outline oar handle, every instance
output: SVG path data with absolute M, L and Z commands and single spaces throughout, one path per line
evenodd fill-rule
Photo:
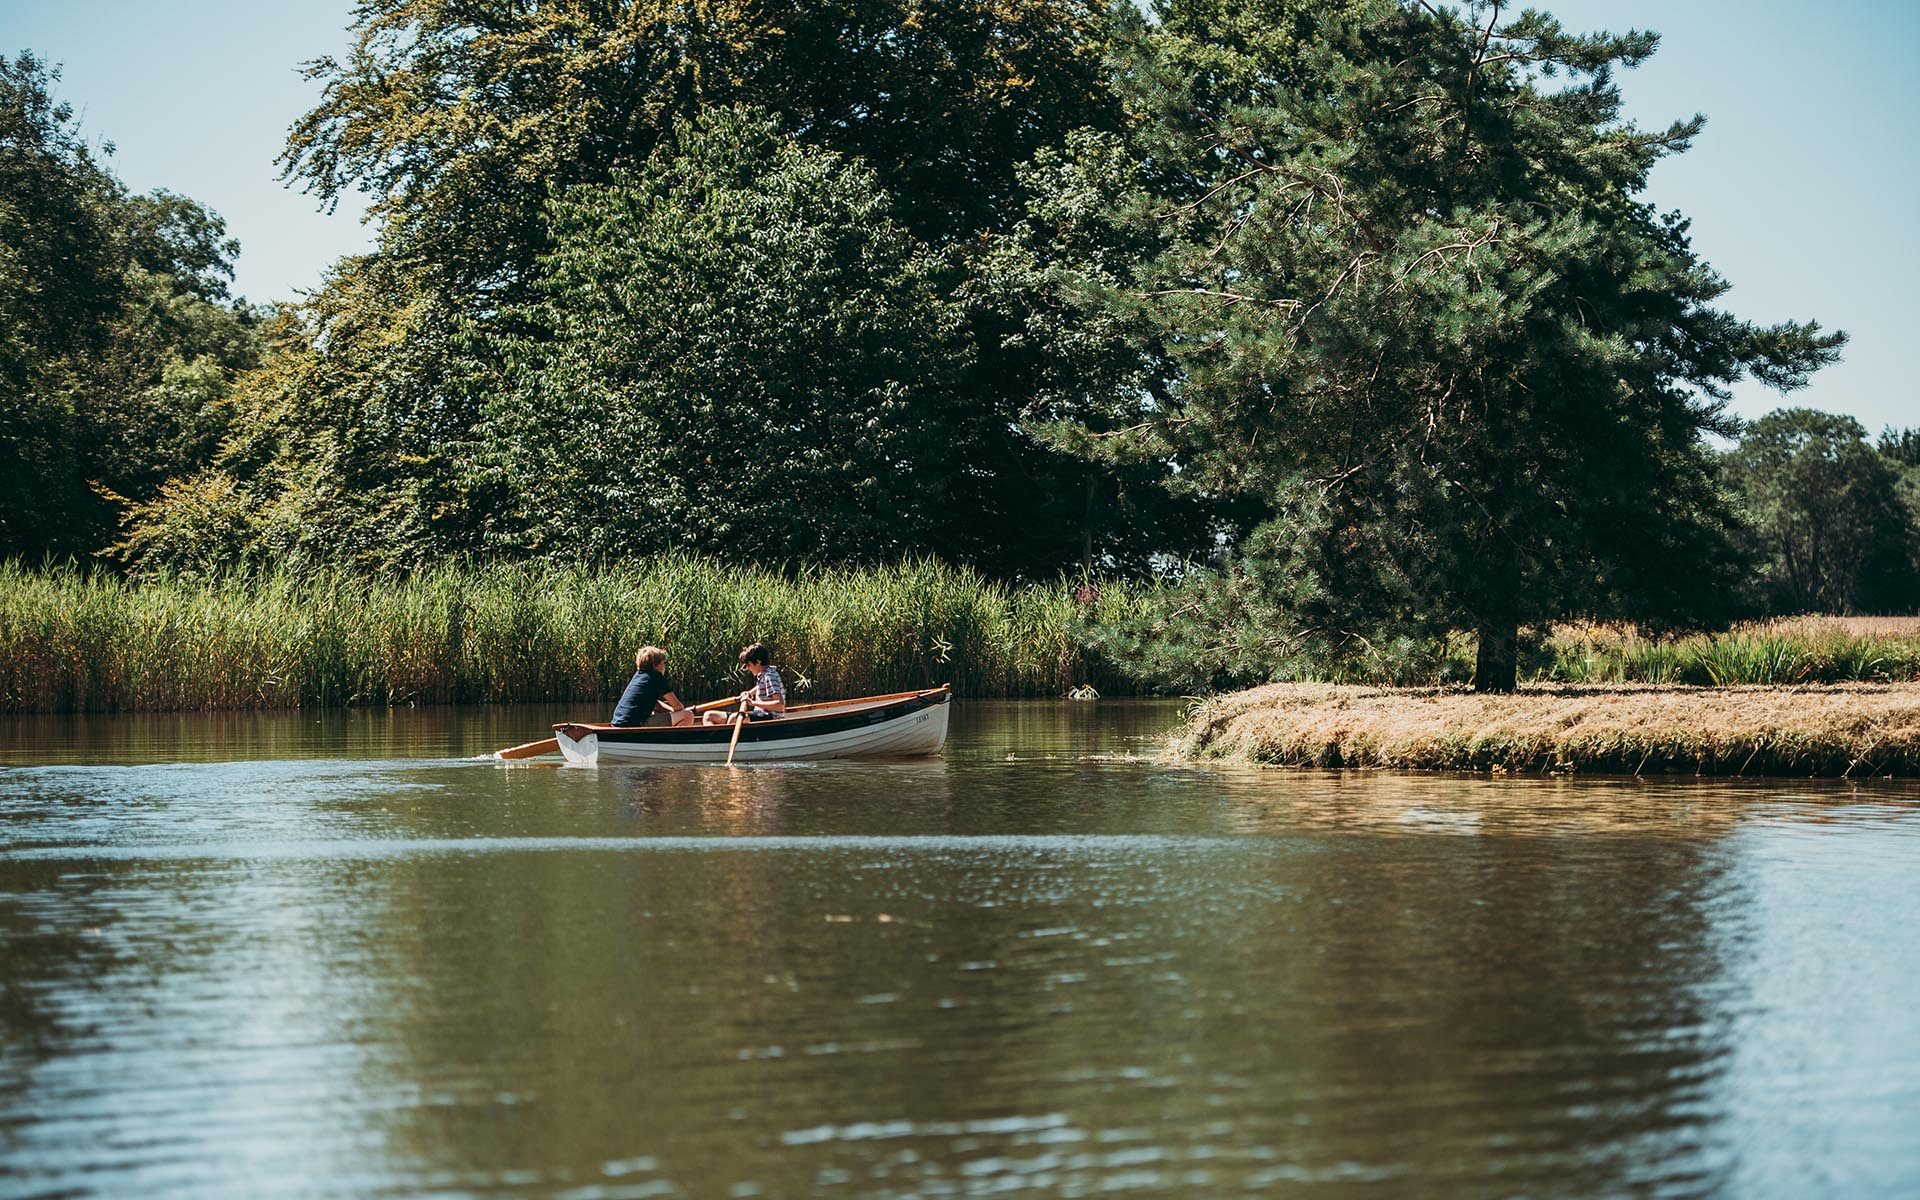
M 743 696 L 739 701 L 740 707 L 739 713 L 734 718 L 733 723 L 734 727 L 730 741 L 726 765 L 731 766 L 741 731 L 747 723 L 747 716 L 748 700 Z

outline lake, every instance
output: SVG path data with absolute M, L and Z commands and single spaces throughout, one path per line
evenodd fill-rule
M 460 757 L 534 738 L 563 713 L 530 708 L 0 720 L 0 1195 L 237 1197 L 1325 1196 L 1915 1196 L 1920 1190 L 1920 793 L 1914 783 L 1490 778 L 1183 767 L 1155 757 L 1177 705 L 957 702 L 948 753 L 934 761 L 717 768 L 504 766 Z

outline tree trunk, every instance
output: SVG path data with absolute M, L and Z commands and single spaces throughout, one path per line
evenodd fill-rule
M 1097 494 L 1097 476 L 1090 471 L 1087 476 L 1083 509 L 1082 532 L 1083 536 L 1082 559 L 1082 569 L 1083 577 L 1091 577 L 1093 564 L 1093 552 L 1094 540 L 1093 529 L 1094 511 Z
M 1512 693 L 1517 685 L 1517 622 L 1482 622 L 1478 630 L 1478 645 L 1473 690 L 1482 693 Z

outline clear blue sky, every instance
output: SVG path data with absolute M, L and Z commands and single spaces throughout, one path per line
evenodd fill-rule
M 1664 35 L 1660 54 L 1622 79 L 1631 115 L 1649 126 L 1702 111 L 1710 121 L 1694 150 L 1659 167 L 1649 195 L 1664 208 L 1679 208 L 1693 219 L 1696 246 L 1735 286 L 1725 303 L 1744 318 L 1766 321 L 1812 317 L 1853 334 L 1844 362 L 1824 372 L 1792 402 L 1855 415 L 1874 432 L 1885 424 L 1920 425 L 1920 398 L 1907 357 L 1920 329 L 1920 142 L 1910 127 L 1920 116 L 1920 75 L 1908 57 L 1920 38 L 1920 4 L 1899 0 L 1852 0 L 1828 5 L 1772 0 L 1540 0 L 1573 28 L 1651 28 Z M 369 244 L 357 204 L 323 216 L 311 198 L 281 185 L 273 162 L 290 124 L 317 99 L 318 87 L 298 77 L 300 61 L 346 47 L 350 0 L 0 0 L 0 51 L 31 49 L 65 68 L 60 94 L 82 113 L 88 135 L 117 144 L 114 168 L 136 191 L 165 186 L 219 210 L 242 245 L 236 291 L 255 300 L 285 299 L 315 285 L 330 262 Z M 1734 407 L 1755 417 L 1782 401 L 1767 389 L 1744 384 Z

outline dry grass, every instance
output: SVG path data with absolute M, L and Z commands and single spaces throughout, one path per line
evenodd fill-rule
M 1920 616 L 1828 616 L 1808 615 L 1780 618 L 1739 626 L 1739 630 L 1815 638 L 1837 632 L 1853 637 L 1892 638 L 1920 638 Z
M 1530 686 L 1511 696 L 1479 695 L 1455 689 L 1417 689 L 1277 683 L 1199 703 L 1175 740 L 1175 751 L 1189 757 L 1222 757 L 1291 766 L 1622 773 L 1677 772 L 1717 775 L 1853 776 L 1920 773 L 1920 683 L 1700 689 L 1652 685 Z
M 1860 638 L 1903 638 L 1920 637 L 1920 616 L 1843 616 L 1810 614 L 1766 619 L 1739 623 L 1729 631 L 1730 635 L 1799 637 L 1808 640 L 1838 635 Z M 1565 622 L 1554 625 L 1551 632 L 1554 640 L 1584 640 L 1602 644 L 1616 645 L 1645 639 L 1630 623 Z

